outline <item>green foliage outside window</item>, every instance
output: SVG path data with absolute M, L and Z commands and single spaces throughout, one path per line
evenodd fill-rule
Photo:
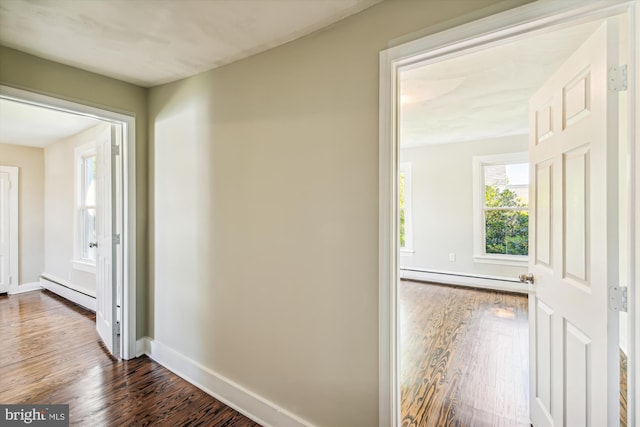
M 400 247 L 405 247 L 406 242 L 405 221 L 405 177 L 404 173 L 399 173 L 399 211 L 400 233 L 400 238 L 399 236 L 400 243 Z
M 509 189 L 501 190 L 498 186 L 485 185 L 485 201 L 487 210 L 485 210 L 485 250 L 487 254 L 528 255 L 528 226 L 529 218 L 527 206 L 517 194 Z M 525 210 L 499 209 L 502 208 L 513 208 L 522 206 Z

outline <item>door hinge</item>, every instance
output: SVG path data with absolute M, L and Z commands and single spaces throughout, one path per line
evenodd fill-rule
M 121 328 L 120 321 L 116 321 L 113 326 L 113 330 L 114 334 L 119 336 L 121 333 Z
M 615 92 L 626 91 L 628 86 L 627 71 L 627 64 L 615 67 L 609 68 L 608 73 L 608 91 Z
M 613 286 L 609 288 L 609 308 L 614 311 L 627 312 L 627 297 L 628 299 L 627 287 L 619 286 Z
M 113 241 L 112 239 L 113 244 L 117 244 L 117 245 L 121 244 L 121 239 L 120 234 L 115 234 L 117 235 L 113 235 Z
M 112 155 L 115 156 L 120 155 L 120 146 L 118 145 L 113 144 L 111 147 Z

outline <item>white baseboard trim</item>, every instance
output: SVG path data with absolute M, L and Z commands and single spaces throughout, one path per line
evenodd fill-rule
M 43 289 L 42 285 L 38 282 L 31 282 L 27 283 L 24 283 L 17 286 L 15 288 L 11 287 L 8 292 L 9 295 L 12 295 L 39 290 Z
M 136 352 L 135 357 L 139 357 L 145 354 L 149 355 L 151 358 L 150 353 L 150 343 L 151 339 L 150 338 L 145 336 L 141 338 L 136 341 Z
M 66 285 L 66 283 L 56 283 L 51 277 L 51 280 L 43 276 L 40 279 L 40 283 L 42 287 L 58 295 L 75 303 L 92 311 L 96 312 L 96 298 L 81 292 Z
M 404 279 L 433 282 L 451 285 L 478 288 L 519 293 L 529 293 L 533 289 L 531 285 L 517 282 L 490 276 L 471 276 L 461 275 L 449 272 L 443 272 L 414 269 L 404 269 L 400 268 L 400 278 Z
M 250 391 L 171 348 L 159 342 L 148 337 L 144 337 L 137 341 L 136 351 L 146 348 L 145 353 L 151 358 L 179 376 L 235 410 L 243 414 L 257 423 L 265 427 L 277 427 L 281 426 L 294 427 L 313 427 L 313 425 L 262 397 Z

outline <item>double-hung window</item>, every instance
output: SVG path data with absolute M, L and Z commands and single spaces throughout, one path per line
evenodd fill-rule
M 91 143 L 78 147 L 75 152 L 76 170 L 75 176 L 76 190 L 75 235 L 76 233 L 74 268 L 91 272 L 95 271 L 96 255 L 96 154 L 95 143 Z
M 486 262 L 513 265 L 525 264 L 528 256 L 529 192 L 529 169 L 527 153 L 512 153 L 492 156 L 479 156 L 473 158 L 474 187 L 474 257 L 477 262 Z

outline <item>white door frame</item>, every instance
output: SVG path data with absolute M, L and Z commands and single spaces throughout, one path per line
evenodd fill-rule
M 628 215 L 630 230 L 628 279 L 629 277 L 629 344 L 628 367 L 629 382 L 628 395 L 628 420 L 630 426 L 640 421 L 636 408 L 640 406 L 640 376 L 636 373 L 640 362 L 640 340 L 636 339 L 640 295 L 636 265 L 640 264 L 640 199 L 635 193 L 640 186 L 640 149 L 640 137 L 636 123 L 640 122 L 640 89 L 634 77 L 638 75 L 638 44 L 640 13 L 637 0 L 605 0 L 599 1 L 569 0 L 561 2 L 550 0 L 542 0 L 422 38 L 380 52 L 379 135 L 379 426 L 400 426 L 399 350 L 398 293 L 398 239 L 397 196 L 398 148 L 397 134 L 398 74 L 400 68 L 416 63 L 434 63 L 504 43 L 531 33 L 624 13 L 631 17 L 629 26 L 630 56 L 628 61 L 629 93 L 629 207 Z
M 95 118 L 105 121 L 119 123 L 123 125 L 126 136 L 122 149 L 123 163 L 122 177 L 123 181 L 123 192 L 122 196 L 123 208 L 122 244 L 123 252 L 122 261 L 123 275 L 122 298 L 122 321 L 121 352 L 120 357 L 127 360 L 136 357 L 136 255 L 136 160 L 135 156 L 136 146 L 135 132 L 136 128 L 136 119 L 133 113 L 114 111 L 82 104 L 7 86 L 0 85 L 0 96 L 69 113 Z
M 20 280 L 19 263 L 19 197 L 19 168 L 14 166 L 4 166 L 0 165 L 0 172 L 8 173 L 10 185 L 8 197 L 9 199 L 9 215 L 8 219 L 9 223 L 9 286 L 7 290 L 9 294 L 16 293 L 19 289 Z

